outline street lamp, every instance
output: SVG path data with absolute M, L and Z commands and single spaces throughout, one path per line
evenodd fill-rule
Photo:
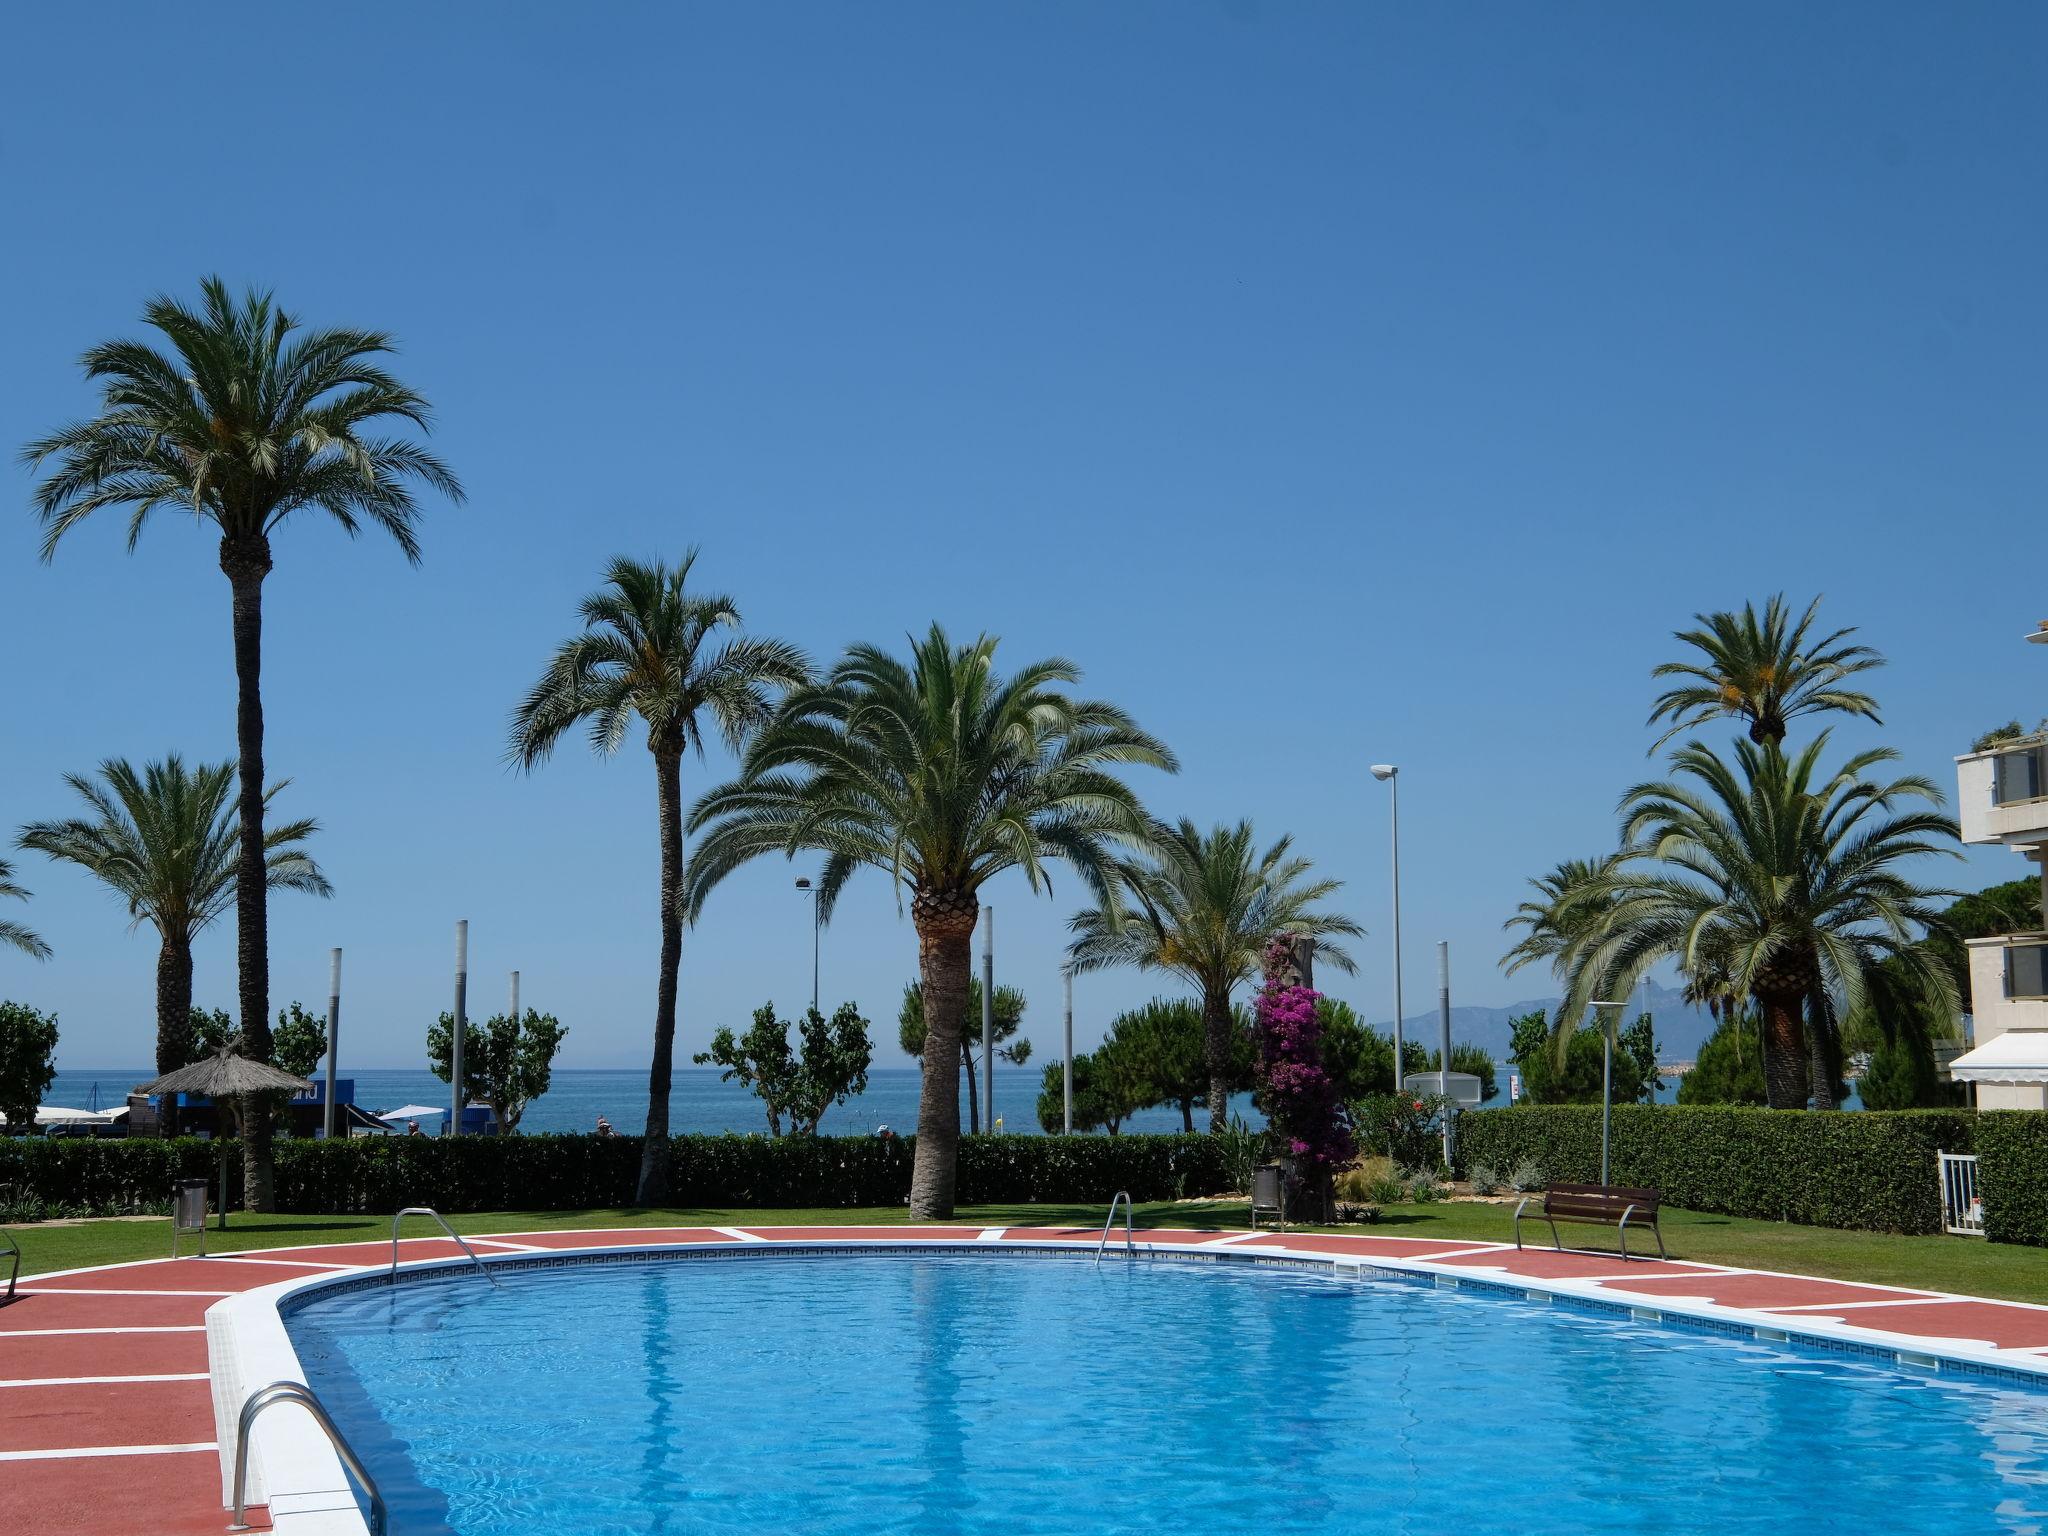
M 821 928 L 821 889 L 816 888 L 808 877 L 798 877 L 795 881 L 795 890 L 810 895 L 813 908 L 813 979 L 812 1012 L 819 1011 L 819 939 Z
M 1615 1041 L 1614 1025 L 1610 1021 L 1603 1030 L 1603 1075 L 1601 1184 L 1609 1185 L 1611 1111 L 1612 1107 L 1611 1086 L 1612 1060 Z M 1628 1004 L 1625 999 L 1619 1001 L 1597 1000 L 1589 1003 L 1590 1009 L 1624 1009 Z
M 1070 1136 L 1073 1132 L 1073 972 L 1070 964 L 1062 968 L 1063 988 L 1063 1019 L 1064 1041 L 1063 1079 L 1063 1133 Z
M 1375 764 L 1369 769 L 1374 778 L 1389 784 L 1392 861 L 1393 920 L 1392 925 L 1394 997 L 1393 1044 L 1393 1072 L 1395 1093 L 1401 1093 L 1404 1073 L 1403 1054 L 1403 1005 L 1398 836 L 1398 766 L 1389 764 Z M 1443 1068 L 1448 1071 L 1447 1058 Z

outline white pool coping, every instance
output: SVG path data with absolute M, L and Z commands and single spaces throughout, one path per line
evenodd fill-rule
M 1610 1290 L 1594 1279 L 1542 1278 L 1468 1264 L 1454 1267 L 1435 1262 L 1451 1252 L 1409 1258 L 1246 1245 L 1257 1234 L 1238 1232 L 1198 1243 L 1136 1242 L 1140 1255 L 1193 1260 L 1309 1264 L 1363 1281 L 1375 1273 L 1431 1280 L 1438 1287 L 1501 1293 L 1530 1302 L 1574 1301 L 1647 1326 L 1686 1321 L 1708 1324 L 1718 1333 L 1770 1345 L 1845 1350 L 1879 1368 L 1937 1371 L 1945 1364 L 2020 1379 L 2029 1388 L 2048 1391 L 2048 1352 L 2001 1349 L 1980 1340 L 1927 1337 L 1863 1328 L 1829 1317 L 1727 1306 L 1700 1298 Z M 233 1506 L 232 1473 L 240 1408 L 251 1392 L 277 1381 L 308 1385 L 284 1322 L 280 1303 L 307 1291 L 360 1282 L 383 1267 L 373 1262 L 357 1267 L 328 1269 L 227 1296 L 207 1309 L 205 1316 L 224 1509 Z M 246 1503 L 267 1506 L 278 1536 L 368 1536 L 368 1527 L 339 1455 L 311 1415 L 282 1403 L 261 1415 L 253 1429 Z M 858 1237 L 773 1237 L 773 1227 L 750 1228 L 745 1241 L 638 1242 L 481 1255 L 481 1263 L 573 1268 L 577 1262 L 645 1253 L 652 1261 L 683 1254 L 769 1255 L 781 1250 L 1093 1252 L 1098 1242 L 1035 1237 L 991 1240 L 987 1232 L 963 1227 L 959 1239 L 895 1236 L 884 1226 Z M 1893 1302 L 1967 1301 L 2028 1307 L 1976 1296 L 1893 1287 L 1905 1293 Z M 474 1268 L 467 1258 L 402 1261 L 404 1273 Z M 1706 1275 L 1766 1275 L 1783 1273 L 1683 1261 Z M 1457 1255 L 1518 1251 L 1504 1245 L 1476 1242 Z M 1113 1239 L 1104 1257 L 1120 1260 L 1125 1249 Z

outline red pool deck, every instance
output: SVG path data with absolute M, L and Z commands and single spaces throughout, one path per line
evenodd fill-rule
M 29 1277 L 12 1305 L 0 1306 L 0 1531 L 52 1536 L 134 1530 L 174 1536 L 225 1531 L 205 1323 L 206 1309 L 228 1296 L 285 1280 L 383 1267 L 392 1253 L 387 1240 L 136 1263 Z M 1139 1233 L 1140 1242 L 1168 1247 L 1300 1254 L 1437 1275 L 1442 1280 L 1491 1280 L 1531 1290 L 1707 1315 L 1779 1331 L 1805 1328 L 1886 1348 L 2048 1369 L 2048 1307 L 1702 1264 L 1396 1236 L 1156 1230 Z M 750 1226 L 524 1232 L 470 1241 L 485 1256 L 619 1246 L 936 1241 L 1097 1243 L 1100 1228 Z M 456 1257 L 459 1249 L 442 1237 L 401 1243 L 403 1262 Z M 255 1509 L 251 1524 L 268 1528 L 267 1511 Z

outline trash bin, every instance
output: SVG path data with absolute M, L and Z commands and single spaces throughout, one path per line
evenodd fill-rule
M 207 1181 L 202 1179 L 178 1180 L 174 1187 L 173 1231 L 172 1258 L 178 1257 L 178 1239 L 181 1234 L 196 1233 L 199 1238 L 198 1254 L 204 1256 L 204 1235 L 207 1216 Z

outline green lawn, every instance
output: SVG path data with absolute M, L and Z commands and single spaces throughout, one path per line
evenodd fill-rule
M 1664 1234 L 1674 1257 L 2036 1302 L 2048 1303 L 2048 1257 L 2033 1249 L 1951 1237 L 1907 1237 L 1796 1226 L 1666 1209 Z M 678 1208 L 534 1213 L 486 1213 L 453 1219 L 464 1234 L 513 1233 L 524 1230 L 644 1225 L 897 1224 L 906 1220 L 903 1209 L 755 1210 Z M 103 1220 L 11 1228 L 24 1252 L 23 1274 L 168 1255 L 168 1218 Z M 208 1232 L 210 1252 L 389 1238 L 389 1218 L 234 1215 L 226 1232 Z M 1471 1203 L 1391 1207 L 1376 1227 L 1340 1230 L 1504 1241 L 1510 1236 L 1509 1207 Z M 962 1209 L 956 1218 L 962 1226 L 1100 1224 L 1105 1212 L 1101 1205 L 989 1205 Z M 1184 1202 L 1139 1206 L 1138 1225 L 1244 1228 L 1246 1208 L 1238 1202 Z M 1611 1244 L 1613 1234 L 1594 1228 L 1564 1229 L 1586 1245 Z M 408 1235 L 427 1235 L 433 1228 L 422 1218 L 407 1225 Z

